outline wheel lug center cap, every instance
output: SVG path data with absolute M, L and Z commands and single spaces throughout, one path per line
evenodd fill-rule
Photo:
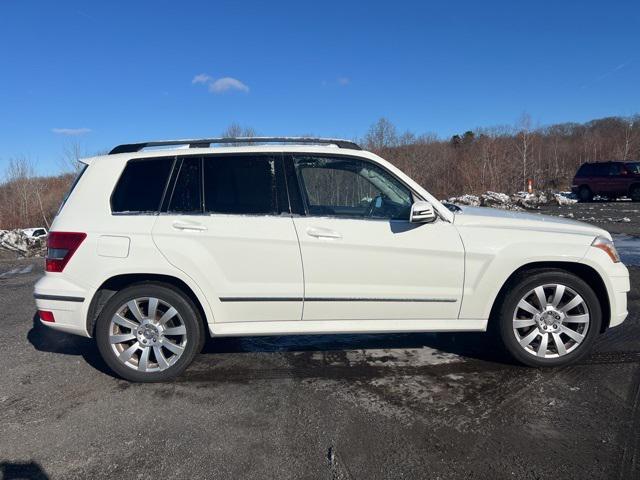
M 153 344 L 157 342 L 160 336 L 160 329 L 156 326 L 149 322 L 144 322 L 136 331 L 138 339 L 144 346 L 148 345 Z

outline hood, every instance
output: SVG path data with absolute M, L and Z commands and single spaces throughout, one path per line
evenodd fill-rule
M 543 231 L 591 236 L 603 236 L 611 240 L 611 235 L 604 229 L 586 223 L 559 217 L 482 207 L 459 206 L 460 210 L 455 213 L 454 224 L 461 226 L 481 226 L 491 228 Z

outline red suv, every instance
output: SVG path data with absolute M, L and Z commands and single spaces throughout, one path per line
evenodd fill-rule
M 608 162 L 586 163 L 579 168 L 573 180 L 571 192 L 576 193 L 580 201 L 585 202 L 591 201 L 595 195 L 603 196 L 611 199 L 626 196 L 637 202 L 640 201 L 640 162 L 621 162 L 612 161 Z

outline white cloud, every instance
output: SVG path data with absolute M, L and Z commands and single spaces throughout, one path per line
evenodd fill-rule
M 207 84 L 210 92 L 218 94 L 230 91 L 241 91 L 247 93 L 249 92 L 249 87 L 244 83 L 236 78 L 228 77 L 224 77 L 216 79 L 206 74 L 203 73 L 195 76 L 192 80 L 192 84 Z
M 236 90 L 240 91 L 249 92 L 249 87 L 241 81 L 231 77 L 223 77 L 209 84 L 209 91 L 216 93 L 220 93 L 231 90 Z
M 350 79 L 347 77 L 340 77 L 337 79 L 337 83 L 342 86 L 345 86 L 350 84 Z
M 192 80 L 192 84 L 197 84 L 202 83 L 206 84 L 213 80 L 209 75 L 203 73 L 195 76 Z
M 64 135 L 69 136 L 74 136 L 86 134 L 91 132 L 92 130 L 88 128 L 52 128 L 51 131 L 56 134 Z

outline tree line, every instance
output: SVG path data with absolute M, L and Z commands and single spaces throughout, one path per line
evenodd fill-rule
M 488 191 L 512 193 L 526 189 L 527 180 L 531 179 L 536 190 L 568 190 L 576 170 L 582 163 L 613 160 L 640 161 L 640 116 L 603 118 L 585 123 L 566 123 L 534 128 L 528 115 L 524 115 L 515 125 L 471 130 L 444 140 L 430 134 L 419 135 L 409 132 L 399 134 L 393 124 L 383 118 L 373 125 L 362 141 L 363 145 L 393 163 L 432 193 L 440 198 L 467 193 L 482 193 Z
M 413 132 L 401 132 L 387 119 L 381 118 L 371 126 L 363 138 L 356 140 L 365 148 L 378 154 L 398 167 L 436 196 L 444 198 L 465 193 L 481 193 L 489 190 L 510 193 L 525 189 L 529 178 L 537 190 L 567 190 L 576 171 L 583 162 L 615 160 L 640 161 L 640 116 L 603 118 L 584 123 L 566 123 L 534 128 L 529 115 L 523 115 L 515 125 L 473 129 L 444 140 L 433 134 L 417 134 Z M 78 159 L 84 155 L 78 143 L 65 147 L 61 161 L 61 174 L 47 177 L 37 176 L 34 163 L 27 157 L 10 158 L 0 188 L 0 229 L 49 226 L 73 180 L 79 165 Z M 221 135 L 225 137 L 256 137 L 255 129 L 232 124 Z

